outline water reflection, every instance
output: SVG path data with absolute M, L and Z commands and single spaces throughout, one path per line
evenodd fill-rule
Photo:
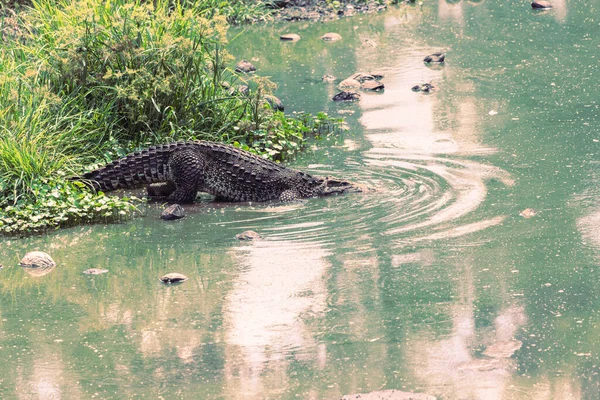
M 292 243 L 283 241 L 259 241 L 235 249 L 232 254 L 237 260 L 240 271 L 224 301 L 225 339 L 227 343 L 225 374 L 227 385 L 225 391 L 229 398 L 261 398 L 275 382 L 281 391 L 286 389 L 291 362 L 312 360 L 316 345 L 312 330 L 306 323 L 306 319 L 321 318 L 326 306 L 327 291 L 323 280 L 329 266 L 326 258 L 330 254 L 317 245 Z

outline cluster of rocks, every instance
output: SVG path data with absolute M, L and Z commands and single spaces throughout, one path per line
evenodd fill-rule
M 388 3 L 396 3 L 399 1 L 388 1 L 383 4 L 379 1 L 349 0 L 342 0 L 337 7 L 332 7 L 332 2 L 327 2 L 315 0 L 276 0 L 272 2 L 273 6 L 276 10 L 273 15 L 276 20 L 286 21 L 317 20 L 330 20 L 348 16 L 353 16 L 359 14 L 372 13 L 381 11 L 386 9 Z M 415 0 L 407 0 L 410 3 Z
M 33 277 L 41 277 L 51 272 L 58 265 L 49 254 L 42 251 L 31 251 L 24 256 L 19 263 L 26 273 Z M 179 284 L 188 280 L 188 277 L 180 273 L 173 272 L 164 275 L 158 279 L 165 284 Z M 262 239 L 261 235 L 254 231 L 248 230 L 235 235 L 235 238 L 240 241 L 254 241 Z M 101 268 L 89 268 L 81 273 L 88 275 L 101 275 L 109 272 L 109 270 Z M 174 204 L 166 209 L 172 209 L 181 208 L 181 206 Z M 0 270 L 4 266 L 0 264 Z
M 358 100 L 360 97 L 358 90 L 374 92 L 382 92 L 385 88 L 384 84 L 379 81 L 383 78 L 383 74 L 379 73 L 362 73 L 358 72 L 343 80 L 338 84 L 338 88 L 342 90 L 342 91 L 333 96 L 332 101 L 351 101 Z M 331 76 L 327 75 L 321 79 L 325 82 L 332 82 Z

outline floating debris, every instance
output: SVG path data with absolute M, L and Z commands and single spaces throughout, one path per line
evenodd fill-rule
M 257 240 L 262 238 L 261 235 L 256 232 L 251 230 L 248 230 L 236 235 L 235 238 L 239 240 L 243 240 L 248 241 L 253 240 Z
M 181 283 L 189 279 L 188 278 L 188 277 L 182 274 L 178 273 L 170 273 L 161 277 L 160 280 L 164 283 L 168 284 Z
M 83 270 L 83 274 L 92 275 L 99 275 L 110 272 L 106 269 L 96 268 L 91 268 L 84 271 Z

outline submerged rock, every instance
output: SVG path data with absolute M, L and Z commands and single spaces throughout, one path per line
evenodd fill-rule
M 255 72 L 256 68 L 253 64 L 246 60 L 241 60 L 243 61 L 238 62 L 235 69 L 236 72 L 241 72 L 246 73 Z
M 331 32 L 324 34 L 321 38 L 322 40 L 327 41 L 337 41 L 342 39 L 341 35 L 340 35 L 336 33 Z
M 428 93 L 434 90 L 435 88 L 432 84 L 428 83 L 423 83 L 425 84 L 418 84 L 412 87 L 411 90 L 415 92 L 421 92 Z
M 261 235 L 256 232 L 251 230 L 248 230 L 236 235 L 235 238 L 239 240 L 248 240 L 246 241 L 262 239 Z
M 548 9 L 553 7 L 553 6 L 550 2 L 542 0 L 536 0 L 531 3 L 532 8 L 535 9 Z
M 20 262 L 19 265 L 23 267 L 30 268 L 52 268 L 56 266 L 55 262 L 50 255 L 44 252 L 40 251 L 34 251 L 26 254 Z
M 91 268 L 84 271 L 83 270 L 83 274 L 92 275 L 98 275 L 110 272 L 106 269 L 96 268 Z
M 300 35 L 293 33 L 289 33 L 291 34 L 284 34 L 280 36 L 280 40 L 283 41 L 290 41 L 294 42 L 299 40 L 301 39 Z
M 175 220 L 180 219 L 185 217 L 185 211 L 183 207 L 178 204 L 171 204 L 173 205 L 168 206 L 161 214 L 160 218 L 164 220 Z
M 328 74 L 326 74 L 320 79 L 324 82 L 334 82 L 336 78 L 335 76 Z
M 19 265 L 24 268 L 24 271 L 30 275 L 36 277 L 40 277 L 45 275 L 51 272 L 56 266 L 55 261 L 47 253 L 39 251 L 34 251 L 26 254 L 20 262 Z
M 170 273 L 161 277 L 160 279 L 163 283 L 170 284 L 177 283 L 181 283 L 189 279 L 188 278 L 188 277 L 182 274 L 178 273 Z
M 445 61 L 445 53 L 437 52 L 439 53 L 433 53 L 425 57 L 423 61 L 428 64 L 443 64 Z
M 333 96 L 332 100 L 335 101 L 354 101 L 360 99 L 360 94 L 355 92 L 343 91 L 342 91 Z
M 356 89 L 360 88 L 361 84 L 358 80 L 351 78 L 347 78 L 342 81 L 338 84 L 338 88 L 342 89 L 349 88 Z

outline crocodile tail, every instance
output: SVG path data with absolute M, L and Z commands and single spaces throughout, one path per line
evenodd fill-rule
M 179 149 L 189 145 L 191 143 L 181 142 L 155 146 L 139 151 L 133 153 L 123 158 L 114 161 L 99 169 L 86 173 L 77 179 L 83 181 L 95 190 L 111 191 L 111 190 L 134 187 L 143 184 L 147 184 L 166 181 L 170 179 L 169 162 L 170 155 L 175 149 Z

